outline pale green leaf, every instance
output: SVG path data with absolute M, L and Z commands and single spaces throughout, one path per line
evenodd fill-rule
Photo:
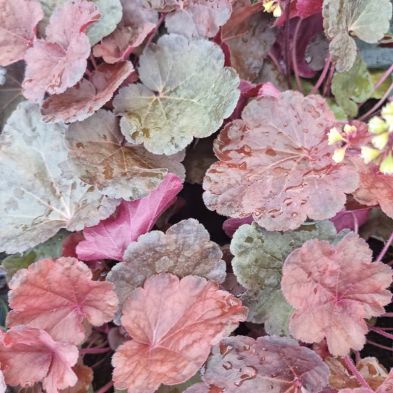
M 145 49 L 140 59 L 139 75 L 142 83 L 134 84 L 122 88 L 114 100 L 115 113 L 122 115 L 121 129 L 128 142 L 135 144 L 143 144 L 148 151 L 155 154 L 173 154 L 185 148 L 195 137 L 199 138 L 206 137 L 217 131 L 225 119 L 231 114 L 237 103 L 239 96 L 239 78 L 232 68 L 224 67 L 224 54 L 218 45 L 204 39 L 191 39 L 175 34 L 163 35 L 156 44 L 152 44 Z
M 326 240 L 333 240 L 336 236 L 335 226 L 329 221 L 322 221 L 313 223 L 306 223 L 295 231 L 283 233 L 266 231 L 254 223 L 250 225 L 242 225 L 234 234 L 230 247 L 231 253 L 235 256 L 232 260 L 233 270 L 239 283 L 248 290 L 243 296 L 245 304 L 250 310 L 248 320 L 257 323 L 265 323 L 265 327 L 270 334 L 287 334 L 287 323 L 291 309 L 282 296 L 280 285 L 282 273 L 282 266 L 289 253 L 302 245 L 305 241 L 315 238 Z
M 65 134 L 67 127 L 61 123 L 49 124 L 42 122 L 39 107 L 26 101 L 20 103 L 8 120 L 0 137 L 0 216 L 0 250 L 10 254 L 24 251 L 45 241 L 56 234 L 60 229 L 65 228 L 71 231 L 81 230 L 86 226 L 92 226 L 112 214 L 119 202 L 109 199 L 101 194 L 92 186 L 87 185 L 74 175 L 67 164 L 67 151 L 65 145 Z
M 366 64 L 359 55 L 356 61 L 350 70 L 345 72 L 340 73 L 336 72 L 332 81 L 332 91 L 336 99 L 337 103 L 349 117 L 355 117 L 358 113 L 358 104 L 367 100 L 373 94 L 373 85 L 371 77 Z
M 377 43 L 389 29 L 392 12 L 392 5 L 390 0 L 324 0 L 323 7 L 324 27 L 327 37 L 331 40 L 330 51 L 336 64 L 337 70 L 341 72 L 350 70 L 355 61 L 356 51 L 356 43 L 352 37 L 357 37 L 362 40 L 369 43 Z

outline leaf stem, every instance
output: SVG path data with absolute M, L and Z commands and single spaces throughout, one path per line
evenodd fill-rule
M 374 86 L 374 91 L 378 89 L 393 72 L 393 63 L 383 74 L 379 80 L 378 80 Z
M 106 353 L 112 350 L 110 347 L 99 348 L 95 347 L 97 348 L 84 348 L 80 350 L 80 354 L 82 355 L 91 354 L 97 354 Z
M 371 340 L 367 339 L 367 344 L 373 345 L 374 346 L 388 351 L 393 352 L 393 348 L 388 347 L 384 345 L 377 343 Z
M 297 41 L 300 29 L 302 23 L 302 19 L 300 17 L 297 22 L 294 34 L 292 41 L 292 63 L 296 82 L 297 88 L 299 91 L 303 93 L 303 90 L 299 74 L 299 71 L 297 61 Z
M 393 340 L 393 334 L 391 334 L 377 327 L 371 326 L 369 326 L 369 329 L 374 332 L 380 334 L 380 335 L 389 339 Z
M 346 366 L 349 371 L 351 371 L 352 375 L 357 379 L 358 383 L 366 389 L 370 390 L 370 392 L 374 392 L 373 391 L 363 376 L 357 369 L 351 358 L 349 356 L 345 356 L 343 359 Z
M 353 220 L 354 228 L 354 232 L 357 233 L 358 233 L 359 229 L 359 225 L 358 220 L 356 214 L 352 211 L 349 212 L 351 213 Z
M 331 55 L 329 55 L 329 56 L 326 60 L 325 65 L 322 71 L 318 80 L 311 91 L 310 94 L 316 94 L 323 83 L 325 79 L 331 65 L 332 61 Z
M 367 112 L 360 117 L 359 120 L 362 121 L 366 120 L 368 118 L 376 112 L 385 102 L 390 95 L 393 90 L 393 82 L 392 82 L 388 90 L 387 90 L 382 98 Z
M 380 262 L 383 258 L 388 250 L 393 241 L 393 232 L 392 232 L 389 238 L 385 244 L 382 250 L 378 256 L 376 260 L 376 262 Z
M 290 6 L 291 0 L 287 0 L 286 2 L 285 15 L 285 20 L 284 35 L 285 53 L 286 73 L 288 88 L 291 89 L 290 68 L 291 63 L 290 50 Z
M 111 381 L 109 382 L 102 387 L 97 391 L 95 392 L 98 393 L 105 393 L 112 388 L 113 384 L 113 382 Z

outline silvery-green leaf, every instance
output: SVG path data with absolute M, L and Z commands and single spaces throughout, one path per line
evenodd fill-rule
M 39 107 L 28 102 L 22 102 L 9 118 L 0 137 L 0 216 L 0 250 L 10 254 L 24 251 L 45 241 L 56 234 L 60 229 L 65 228 L 71 231 L 81 230 L 86 226 L 94 225 L 111 214 L 116 208 L 118 201 L 111 200 L 101 194 L 92 186 L 87 185 L 74 175 L 67 164 L 67 151 L 65 145 L 65 134 L 67 127 L 61 123 L 49 124 L 42 122 Z
M 225 119 L 231 114 L 237 103 L 239 96 L 239 78 L 232 68 L 224 67 L 224 53 L 218 45 L 205 39 L 191 39 L 175 34 L 161 36 L 156 45 L 152 44 L 147 47 L 140 58 L 139 76 L 142 83 L 132 84 L 121 89 L 114 100 L 115 113 L 122 115 L 121 130 L 128 142 L 135 144 L 143 144 L 150 153 L 171 155 L 185 148 L 195 137 L 199 138 L 206 137 L 217 131 Z

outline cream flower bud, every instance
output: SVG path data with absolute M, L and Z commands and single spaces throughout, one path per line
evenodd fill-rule
M 381 153 L 379 150 L 366 146 L 362 146 L 361 149 L 361 156 L 365 163 L 367 164 L 371 162 L 377 158 Z
M 389 138 L 389 134 L 385 132 L 385 133 L 374 136 L 371 141 L 374 147 L 381 150 L 385 147 L 388 142 Z
M 332 145 L 343 140 L 344 139 L 336 127 L 335 127 L 331 129 L 330 130 L 328 134 L 328 144 L 331 145 Z
M 377 116 L 375 116 L 369 121 L 368 126 L 370 132 L 374 134 L 380 134 L 386 132 L 388 129 L 388 125 L 384 120 Z
M 342 162 L 345 156 L 346 150 L 346 148 L 344 147 L 335 150 L 333 155 L 332 158 L 336 163 L 338 163 Z
M 381 173 L 386 174 L 393 174 L 393 158 L 390 152 L 389 154 L 382 162 L 379 168 Z

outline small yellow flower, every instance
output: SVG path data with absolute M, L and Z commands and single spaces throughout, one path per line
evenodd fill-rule
M 333 155 L 332 158 L 336 163 L 338 163 L 342 162 L 345 156 L 346 150 L 346 149 L 347 148 L 343 147 L 335 150 Z
M 279 18 L 282 14 L 282 10 L 279 4 L 277 4 L 277 5 L 273 12 L 273 16 L 277 18 Z
M 389 138 L 389 134 L 385 132 L 385 133 L 380 134 L 373 137 L 371 141 L 374 147 L 375 147 L 380 150 L 385 149 L 383 148 L 387 145 Z
M 389 127 L 391 132 L 393 129 L 393 102 L 390 102 L 383 108 L 381 112 L 382 116 L 386 121 L 390 127 Z
M 369 131 L 374 134 L 380 134 L 385 132 L 388 131 L 388 125 L 384 120 L 377 116 L 375 116 L 368 122 Z
M 357 131 L 357 130 L 356 126 L 351 125 L 347 124 L 345 124 L 343 128 L 343 131 L 348 135 Z
M 265 12 L 272 13 L 273 13 L 273 16 L 277 18 L 281 16 L 282 14 L 282 10 L 279 3 L 278 4 L 278 0 L 273 0 L 267 1 L 265 0 L 265 1 L 263 4 Z
M 328 144 L 331 145 L 344 140 L 344 139 L 337 128 L 335 127 L 331 129 L 330 130 L 328 134 Z
M 380 151 L 371 147 L 363 146 L 361 148 L 361 156 L 366 164 L 368 164 L 374 160 L 380 155 Z
M 382 162 L 379 168 L 381 173 L 386 174 L 393 174 L 393 158 L 390 152 L 389 154 Z

